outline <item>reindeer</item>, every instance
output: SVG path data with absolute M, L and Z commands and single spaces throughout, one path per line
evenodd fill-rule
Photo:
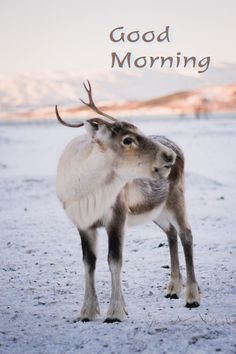
M 68 124 L 61 117 L 56 106 L 56 115 L 59 121 L 66 126 L 75 127 L 85 126 L 87 134 L 81 135 L 70 142 L 65 149 L 60 159 L 57 172 L 57 194 L 69 218 L 76 226 L 80 234 L 85 272 L 85 291 L 84 300 L 80 315 L 80 321 L 87 321 L 94 320 L 100 313 L 95 286 L 95 271 L 97 255 L 96 248 L 98 227 L 105 227 L 108 235 L 108 261 L 111 274 L 112 291 L 108 310 L 105 322 L 123 321 L 127 312 L 121 286 L 122 253 L 125 227 L 131 225 L 142 223 L 151 220 L 163 230 L 167 236 L 170 250 L 171 276 L 167 288 L 166 297 L 172 299 L 179 298 L 183 286 L 183 282 L 179 266 L 177 235 L 180 237 L 185 255 L 187 278 L 186 285 L 186 307 L 197 307 L 200 303 L 200 291 L 195 276 L 193 258 L 193 245 L 191 229 L 187 219 L 184 192 L 184 157 L 180 148 L 173 142 L 162 136 L 145 136 L 137 127 L 130 123 L 118 120 L 100 110 L 93 101 L 91 85 L 88 80 L 88 85 L 84 84 L 89 98 L 89 103 L 81 101 L 105 119 L 99 118 L 88 119 L 85 123 L 75 124 Z

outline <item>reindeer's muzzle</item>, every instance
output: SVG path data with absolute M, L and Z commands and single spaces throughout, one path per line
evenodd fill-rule
M 175 162 L 176 158 L 176 156 L 175 152 L 169 149 L 169 151 L 168 152 L 164 152 L 162 155 L 162 157 L 165 163 L 166 161 L 167 165 L 167 166 L 171 167 Z
M 163 146 L 161 150 L 161 153 L 160 150 L 157 154 L 157 158 L 156 161 L 153 165 L 152 167 L 153 177 L 155 178 L 159 176 L 166 177 L 169 175 L 171 168 L 174 164 L 176 160 L 176 154 L 172 149 Z

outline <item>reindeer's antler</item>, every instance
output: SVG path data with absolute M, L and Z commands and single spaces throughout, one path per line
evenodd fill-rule
M 115 118 L 101 111 L 95 104 L 92 97 L 92 90 L 91 85 L 89 80 L 87 80 L 88 88 L 84 82 L 83 85 L 88 95 L 89 101 L 89 103 L 86 103 L 84 100 L 80 99 L 82 103 L 83 103 L 94 111 L 100 115 L 108 118 L 113 121 L 118 121 Z
M 55 110 L 58 121 L 62 124 L 68 127 L 71 127 L 76 128 L 80 127 L 84 125 L 84 123 L 74 124 L 67 123 L 63 120 L 62 119 L 59 114 L 58 109 L 56 104 L 55 106 Z
M 89 101 L 89 103 L 87 103 L 81 99 L 80 99 L 82 103 L 83 103 L 94 111 L 100 115 L 108 118 L 113 121 L 118 121 L 115 118 L 101 111 L 95 104 L 92 97 L 92 89 L 89 80 L 87 80 L 88 88 L 84 82 L 83 85 L 88 95 Z M 56 115 L 59 122 L 64 125 L 68 127 L 78 128 L 84 125 L 84 123 L 74 124 L 67 123 L 63 120 L 59 114 L 58 109 L 56 104 L 55 109 Z M 111 124 L 106 121 L 101 119 L 102 118 L 96 118 L 92 119 L 94 123 L 99 124 Z

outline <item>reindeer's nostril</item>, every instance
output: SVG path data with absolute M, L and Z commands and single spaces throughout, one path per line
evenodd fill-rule
M 159 170 L 158 166 L 154 165 L 152 167 L 152 171 L 153 173 L 157 173 Z
M 174 157 L 173 154 L 169 154 L 165 152 L 163 154 L 163 160 L 164 158 L 165 162 L 169 162 L 170 163 L 174 161 Z

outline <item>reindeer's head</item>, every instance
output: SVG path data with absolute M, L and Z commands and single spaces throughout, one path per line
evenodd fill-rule
M 119 121 L 98 109 L 94 103 L 92 97 L 92 92 L 90 83 L 88 81 L 88 88 L 84 85 L 89 97 L 89 103 L 82 102 L 91 108 L 97 113 L 109 119 L 109 121 L 99 118 L 88 119 L 85 124 L 85 128 L 94 142 L 98 144 L 104 153 L 109 150 L 113 156 L 111 168 L 122 178 L 128 180 L 136 178 L 145 177 L 151 178 L 166 177 L 169 175 L 171 168 L 175 162 L 176 156 L 175 152 L 160 143 L 155 142 L 151 139 L 143 134 L 137 127 L 127 122 Z M 73 125 L 64 122 L 60 116 L 56 106 L 56 114 L 59 121 L 66 126 L 77 127 L 84 125 L 84 123 Z

